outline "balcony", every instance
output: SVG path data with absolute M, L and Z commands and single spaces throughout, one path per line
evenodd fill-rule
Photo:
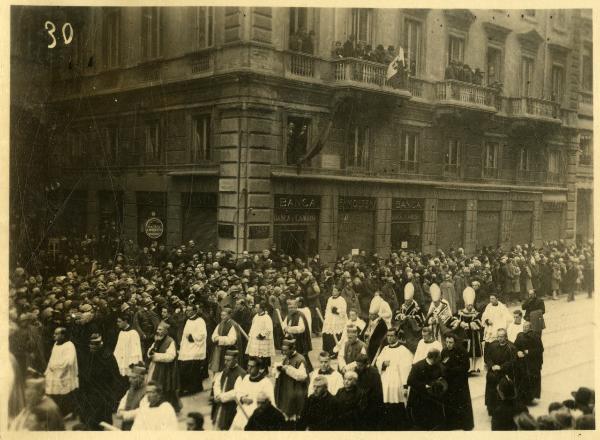
M 388 94 L 401 95 L 407 98 L 411 98 L 403 80 L 389 82 L 386 80 L 387 66 L 379 63 L 353 58 L 345 58 L 332 61 L 333 67 L 333 81 L 336 85 L 384 92 Z
M 562 123 L 559 103 L 538 98 L 528 97 L 518 97 L 516 98 L 507 98 L 508 103 L 507 110 L 507 115 L 514 118 L 529 119 L 536 120 L 541 122 Z
M 435 89 L 435 98 L 438 104 L 456 107 L 460 107 L 496 113 L 497 109 L 497 96 L 495 90 L 482 86 L 455 80 L 446 80 L 437 83 Z
M 319 71 L 319 59 L 313 55 L 297 52 L 289 51 L 285 53 L 285 70 L 286 76 L 291 78 L 298 77 L 302 79 L 311 79 L 320 78 Z

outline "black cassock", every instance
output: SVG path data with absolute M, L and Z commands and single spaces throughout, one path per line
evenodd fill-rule
M 112 353 L 103 349 L 97 352 L 87 353 L 83 358 L 83 362 L 79 366 L 79 381 L 78 404 L 80 417 L 83 423 L 93 430 L 100 430 L 99 422 L 112 423 L 112 414 L 115 410 L 124 390 L 118 365 Z
M 470 365 L 468 353 L 461 347 L 457 346 L 452 350 L 444 349 L 441 354 L 442 361 L 445 369 L 445 375 L 448 385 L 448 389 L 446 395 L 446 428 L 449 430 L 461 429 L 462 430 L 472 430 L 474 426 L 473 412 L 468 380 L 468 373 Z
M 359 422 L 361 426 L 361 430 L 378 430 L 383 406 L 383 392 L 381 378 L 376 367 L 367 366 L 363 371 L 358 374 L 357 386 L 361 395 L 362 402 L 361 403 L 361 419 Z
M 250 417 L 245 428 L 246 431 L 278 431 L 287 429 L 284 415 L 269 402 L 265 407 L 256 409 Z
M 336 430 L 334 423 L 338 411 L 337 410 L 335 397 L 328 391 L 322 396 L 318 396 L 313 394 L 308 397 L 305 403 L 300 420 L 297 426 L 298 430 L 323 431 Z
M 413 365 L 406 384 L 410 387 L 409 392 L 407 406 L 408 412 L 415 426 L 421 430 L 443 430 L 445 427 L 445 410 L 443 398 L 435 395 L 431 393 L 431 389 L 427 387 L 432 385 L 436 381 L 444 376 L 442 365 L 430 365 L 425 358 Z
M 335 403 L 337 412 L 333 422 L 333 429 L 336 430 L 343 431 L 360 430 L 360 421 L 361 413 L 360 409 L 361 403 L 361 395 L 357 387 L 355 386 L 349 389 L 343 388 L 339 389 L 335 397 Z
M 540 398 L 541 392 L 541 372 L 543 361 L 543 355 L 544 349 L 542 341 L 540 337 L 536 332 L 530 331 L 526 333 L 522 332 L 518 334 L 514 344 L 517 350 L 526 354 L 524 358 L 517 358 L 516 363 L 518 372 L 518 376 L 516 386 L 519 399 L 525 403 L 529 403 L 535 398 Z M 529 353 L 525 353 L 526 349 Z
M 511 380 L 515 380 L 516 370 L 515 364 L 516 356 L 516 348 L 512 343 L 507 341 L 504 345 L 500 345 L 499 341 L 495 341 L 486 345 L 484 356 L 485 363 L 488 369 L 486 377 L 485 403 L 490 415 L 497 405 L 499 400 L 496 388 L 501 378 L 508 376 Z M 492 371 L 492 365 L 498 365 L 502 368 L 498 371 Z

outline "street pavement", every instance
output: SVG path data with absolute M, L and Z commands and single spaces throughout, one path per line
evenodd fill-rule
M 594 300 L 587 298 L 587 294 L 579 293 L 574 302 L 568 303 L 563 295 L 558 301 L 546 300 L 546 312 L 545 316 L 546 328 L 543 333 L 543 343 L 545 348 L 542 375 L 542 398 L 529 408 L 531 414 L 535 417 L 547 413 L 548 405 L 552 402 L 565 400 L 571 398 L 571 392 L 583 385 L 594 389 Z M 469 381 L 475 421 L 475 430 L 490 431 L 490 419 L 484 404 L 485 374 L 483 370 L 478 376 L 471 377 Z M 195 411 L 202 413 L 205 418 L 205 430 L 212 430 L 210 418 L 211 407 L 209 402 L 211 382 L 210 378 L 204 381 L 204 392 L 195 395 L 182 398 L 183 408 L 179 417 L 181 430 L 185 430 L 185 417 L 188 412 Z M 318 357 L 322 344 L 321 338 L 313 338 L 313 349 L 310 354 L 312 364 L 318 366 Z M 511 305 L 510 310 L 518 309 L 518 305 Z M 280 354 L 275 361 L 281 361 Z

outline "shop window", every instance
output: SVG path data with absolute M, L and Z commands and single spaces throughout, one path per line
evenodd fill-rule
M 157 7 L 144 7 L 142 10 L 142 56 L 144 60 L 151 60 L 160 56 L 161 49 L 160 44 L 161 27 L 160 24 L 160 9 Z
M 484 155 L 483 172 L 483 176 L 487 178 L 497 178 L 499 173 L 499 143 L 495 142 L 487 142 L 485 146 Z
M 422 26 L 421 22 L 406 18 L 404 28 L 405 56 L 406 59 L 412 75 L 418 75 L 422 70 L 421 62 L 422 54 Z
M 119 58 L 120 52 L 119 48 L 120 42 L 120 11 L 118 9 L 109 11 L 104 15 L 103 32 L 104 36 L 103 41 L 105 68 L 115 68 L 119 66 Z
M 454 35 L 449 35 L 448 58 L 448 64 L 453 61 L 462 63 L 464 60 L 465 38 Z
M 299 117 L 293 117 L 291 116 L 287 118 L 287 134 L 286 163 L 289 165 L 296 165 L 299 161 L 308 151 L 309 134 L 311 121 L 309 118 Z
M 368 168 L 369 164 L 369 146 L 370 138 L 369 127 L 363 126 L 357 126 L 351 134 L 351 139 L 348 147 L 347 162 L 347 167 L 360 168 Z
M 214 7 L 196 7 L 196 19 L 195 23 L 196 27 L 196 38 L 198 49 L 208 48 L 213 46 L 214 36 Z
M 351 35 L 353 36 L 355 43 L 362 42 L 366 44 L 371 44 L 372 27 L 373 17 L 372 9 L 364 9 L 352 9 Z
M 211 117 L 208 115 L 201 115 L 193 118 L 192 148 L 191 161 L 194 162 L 208 161 L 212 159 L 211 154 Z
M 533 91 L 533 82 L 534 66 L 535 60 L 531 57 L 522 57 L 521 62 L 521 96 L 526 97 L 530 97 Z
M 160 128 L 159 121 L 150 121 L 144 126 L 145 158 L 145 163 L 160 163 L 162 154 L 160 140 Z
M 447 148 L 445 156 L 444 169 L 444 175 L 451 176 L 459 176 L 460 172 L 461 152 L 462 148 L 462 144 L 460 140 L 454 139 L 449 139 L 447 144 Z

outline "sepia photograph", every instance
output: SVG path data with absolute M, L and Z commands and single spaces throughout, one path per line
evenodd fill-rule
M 8 292 L 2 325 L 8 328 L 5 407 L 8 431 L 478 431 L 595 430 L 595 337 L 593 170 L 593 9 L 464 9 L 367 7 L 208 6 L 145 6 L 137 2 L 131 6 L 9 6 L 10 40 L 5 43 L 10 66 L 8 124 Z

